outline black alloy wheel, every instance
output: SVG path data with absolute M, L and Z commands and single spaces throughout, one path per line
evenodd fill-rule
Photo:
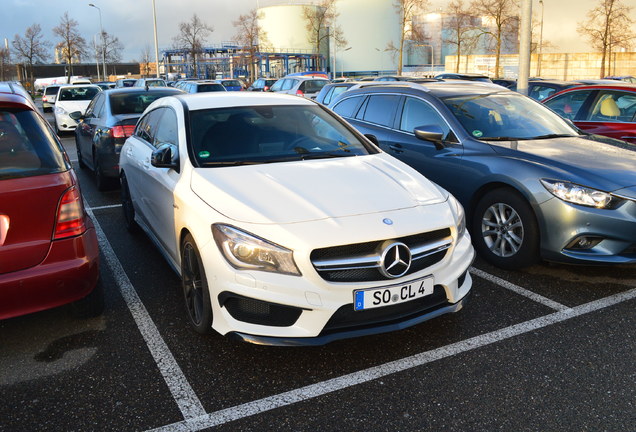
M 191 235 L 187 234 L 182 242 L 181 255 L 181 269 L 182 285 L 186 310 L 191 324 L 195 331 L 202 334 L 211 332 L 212 318 L 212 314 L 211 305 L 207 281 L 204 268 L 196 245 Z
M 472 236 L 476 250 L 481 256 L 492 264 L 505 269 L 518 269 L 535 264 L 539 259 L 539 230 L 535 215 L 529 203 L 516 191 L 510 188 L 499 188 L 486 193 L 477 204 L 473 213 L 472 228 Z

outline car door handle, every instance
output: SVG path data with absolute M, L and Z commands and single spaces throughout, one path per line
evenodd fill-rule
M 399 144 L 391 144 L 388 146 L 390 150 L 396 153 L 403 153 L 404 151 L 403 146 Z

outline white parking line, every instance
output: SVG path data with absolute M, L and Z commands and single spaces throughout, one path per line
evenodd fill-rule
M 568 310 L 568 307 L 538 294 L 518 286 L 498 277 L 485 272 L 476 268 L 472 267 L 470 269 L 470 273 L 479 277 L 487 280 L 527 298 L 558 311 Z
M 106 205 L 102 206 L 92 207 L 87 208 L 87 210 L 92 210 L 90 211 L 106 209 L 115 208 L 121 207 L 121 204 L 116 204 L 114 205 Z
M 125 301 L 172 395 L 185 419 L 198 418 L 206 414 L 200 401 L 191 387 L 147 311 L 127 276 L 106 236 L 90 208 L 85 209 L 92 219 L 94 223 L 99 242 L 100 249 L 104 256 Z
M 420 366 L 448 357 L 463 353 L 530 332 L 630 300 L 636 299 L 636 288 L 628 291 L 568 309 L 563 310 L 538 318 L 432 350 L 374 367 L 258 400 L 154 429 L 149 432 L 175 432 L 196 431 L 220 425 L 272 410 L 315 398 L 337 391 Z

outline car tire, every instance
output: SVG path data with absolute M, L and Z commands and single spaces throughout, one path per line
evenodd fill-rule
M 186 310 L 190 322 L 195 331 L 202 334 L 206 334 L 211 332 L 212 318 L 212 312 L 209 291 L 205 272 L 198 249 L 191 235 L 187 234 L 182 242 L 181 253 L 181 268 L 182 286 Z
M 72 303 L 72 314 L 77 318 L 89 318 L 98 316 L 102 314 L 104 309 L 104 292 L 103 285 L 100 278 L 92 291 L 85 297 Z
M 125 173 L 122 173 L 120 178 L 121 186 L 121 195 L 122 209 L 126 228 L 129 232 L 134 233 L 138 231 L 139 227 L 135 220 L 135 211 L 127 180 Z
M 61 132 L 58 126 L 57 121 L 55 118 L 53 122 L 54 126 L 54 130 L 55 132 L 58 137 L 61 137 Z
M 75 139 L 76 143 L 76 150 L 78 162 L 79 167 L 82 169 L 86 169 L 88 167 L 87 166 L 83 159 L 81 150 L 80 145 L 76 137 Z
M 112 179 L 108 177 L 103 174 L 97 153 L 93 153 L 93 161 L 94 175 L 97 188 L 100 191 L 105 191 L 113 188 L 113 183 Z
M 529 203 L 515 189 L 505 188 L 499 188 L 486 193 L 479 201 L 475 207 L 472 220 L 472 233 L 473 242 L 477 251 L 482 257 L 495 266 L 506 269 L 519 269 L 535 264 L 539 259 L 539 242 L 540 234 L 535 215 Z

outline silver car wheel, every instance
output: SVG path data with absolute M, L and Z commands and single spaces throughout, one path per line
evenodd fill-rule
M 524 229 L 522 221 L 515 209 L 504 203 L 495 203 L 486 209 L 482 218 L 481 229 L 482 236 L 486 245 L 493 254 L 500 257 L 510 257 L 516 254 L 520 249 L 523 243 L 524 235 Z

